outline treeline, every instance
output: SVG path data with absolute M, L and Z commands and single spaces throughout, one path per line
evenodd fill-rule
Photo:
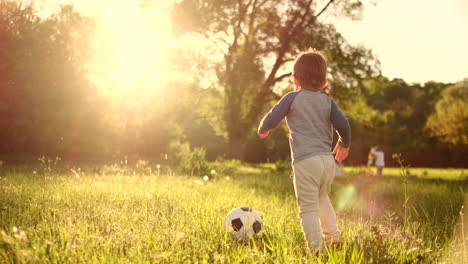
M 81 162 L 102 162 L 124 158 L 154 160 L 170 159 L 175 163 L 180 162 L 195 152 L 200 153 L 206 150 L 206 159 L 235 158 L 250 162 L 289 160 L 288 134 L 285 124 L 273 131 L 267 140 L 260 140 L 255 133 L 257 124 L 261 117 L 278 98 L 292 89 L 290 84 L 281 93 L 257 94 L 266 100 L 256 104 L 253 97 L 230 82 L 253 78 L 250 84 L 264 85 L 268 78 L 257 79 L 257 75 L 234 76 L 226 70 L 217 76 L 220 80 L 218 87 L 202 88 L 197 82 L 171 81 L 156 93 L 145 96 L 144 102 L 135 97 L 115 102 L 104 96 L 89 78 L 92 49 L 91 41 L 95 33 L 94 21 L 75 12 L 69 5 L 47 18 L 38 17 L 33 6 L 20 4 L 16 1 L 1 1 L 0 6 L 0 160 L 23 161 L 46 157 L 60 157 L 68 163 Z M 378 69 L 366 67 L 367 63 L 353 63 L 353 58 L 360 61 L 375 61 L 367 50 L 342 45 L 330 46 L 335 40 L 344 41 L 332 26 L 317 24 L 320 30 L 309 34 L 331 33 L 329 40 L 321 39 L 317 47 L 331 50 L 325 54 L 336 76 L 331 82 L 329 93 L 339 104 L 351 122 L 353 138 L 351 155 L 346 163 L 352 165 L 366 164 L 368 151 L 371 146 L 380 145 L 387 154 L 388 164 L 392 164 L 391 153 L 401 153 L 408 164 L 415 166 L 466 166 L 468 150 L 467 128 L 468 120 L 468 79 L 454 84 L 431 82 L 423 84 L 409 84 L 400 79 L 390 80 L 378 74 Z M 232 71 L 257 70 L 265 65 L 250 65 L 245 59 L 253 54 L 237 52 L 225 58 L 239 61 L 232 65 Z M 248 108 L 248 123 L 235 117 L 244 113 Z M 237 93 L 243 93 L 243 99 L 235 101 Z M 359 75 L 352 70 L 367 72 Z M 255 85 L 250 86 L 251 91 L 257 89 Z M 179 58 L 186 61 L 192 58 Z
M 455 84 L 448 84 L 437 82 L 427 82 L 422 85 L 418 84 L 409 84 L 400 79 L 390 80 L 384 77 L 379 77 L 363 81 L 362 92 L 363 98 L 361 102 L 353 106 L 347 105 L 353 131 L 353 150 L 349 161 L 359 164 L 363 164 L 370 145 L 380 145 L 386 153 L 386 163 L 397 165 L 392 159 L 392 153 L 401 153 L 406 165 L 417 166 L 458 166 L 463 167 L 467 166 L 468 143 L 467 139 L 468 123 L 468 78 Z

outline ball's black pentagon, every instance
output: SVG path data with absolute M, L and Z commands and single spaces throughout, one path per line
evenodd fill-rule
M 231 221 L 231 225 L 234 231 L 238 231 L 242 228 L 243 224 L 240 218 L 236 218 Z
M 262 230 L 262 223 L 256 220 L 253 224 L 253 226 L 252 226 L 255 233 L 256 234 Z
M 246 207 L 240 207 L 241 210 L 248 212 L 252 211 L 252 208 Z

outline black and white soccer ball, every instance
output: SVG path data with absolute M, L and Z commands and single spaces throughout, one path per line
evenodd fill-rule
M 224 228 L 235 238 L 239 240 L 247 240 L 253 236 L 261 236 L 263 233 L 263 222 L 261 217 L 258 212 L 251 208 L 247 207 L 238 207 L 240 208 L 235 208 L 228 213 L 224 221 Z

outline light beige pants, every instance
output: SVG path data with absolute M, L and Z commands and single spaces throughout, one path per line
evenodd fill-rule
M 293 165 L 294 175 L 294 184 L 295 192 L 299 209 L 299 214 L 305 238 L 309 248 L 313 252 L 324 249 L 323 237 L 325 242 L 329 243 L 339 241 L 340 232 L 337 228 L 335 211 L 328 197 L 335 174 L 335 162 L 332 155 L 316 155 L 294 163 Z

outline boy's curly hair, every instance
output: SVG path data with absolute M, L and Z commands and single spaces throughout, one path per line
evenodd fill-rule
M 294 77 L 298 80 L 302 88 L 311 88 L 317 90 L 321 89 L 326 79 L 327 73 L 327 65 L 325 60 L 321 54 L 315 49 L 309 48 L 308 50 L 300 53 L 296 59 L 294 65 L 293 69 L 293 73 Z

